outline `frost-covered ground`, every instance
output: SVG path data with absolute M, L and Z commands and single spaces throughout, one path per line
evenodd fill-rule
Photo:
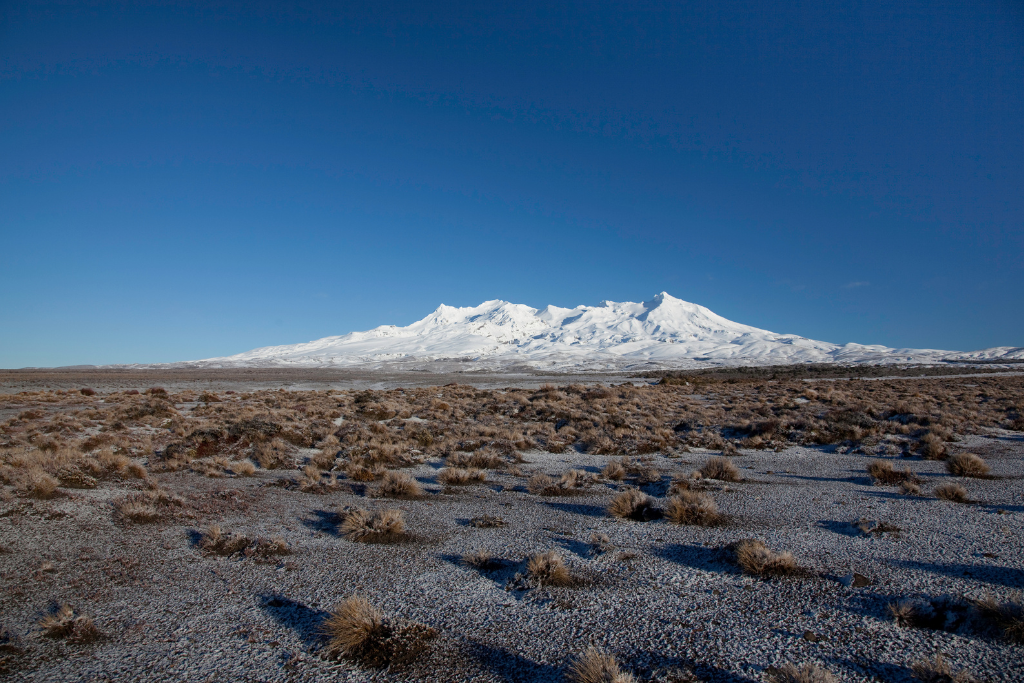
M 1024 648 L 977 628 L 962 612 L 951 612 L 950 630 L 899 627 L 886 612 L 888 603 L 907 598 L 1008 598 L 1024 584 L 1024 443 L 1020 434 L 995 431 L 956 444 L 986 457 L 996 479 L 960 480 L 976 503 L 964 506 L 930 497 L 936 484 L 950 480 L 941 463 L 915 460 L 910 465 L 924 479 L 922 496 L 901 495 L 896 488 L 873 486 L 863 471 L 869 456 L 807 448 L 745 452 L 734 459 L 745 480 L 708 486 L 730 523 L 718 528 L 676 526 L 664 520 L 637 522 L 610 518 L 604 511 L 620 484 L 604 481 L 573 496 L 545 497 L 524 491 L 525 477 L 493 471 L 484 485 L 446 489 L 436 481 L 439 459 L 410 470 L 428 492 L 421 501 L 368 500 L 358 485 L 320 496 L 271 485 L 297 472 L 263 471 L 253 478 L 211 479 L 184 472 L 152 475 L 159 485 L 189 501 L 183 514 L 154 524 L 115 523 L 109 502 L 124 492 L 105 485 L 47 501 L 10 499 L 0 504 L 1 620 L 23 650 L 6 663 L 10 680 L 37 681 L 321 681 L 525 681 L 562 680 L 569 660 L 591 643 L 599 644 L 643 680 L 659 670 L 691 668 L 705 681 L 764 681 L 767 666 L 816 661 L 844 681 L 909 681 L 911 662 L 942 652 L 957 667 L 987 681 L 1024 681 Z M 319 627 L 335 602 L 356 592 L 385 611 L 432 626 L 440 633 L 428 652 L 405 670 L 375 671 L 325 657 Z M 340 505 L 403 509 L 414 540 L 399 545 L 366 545 L 341 538 L 331 511 Z M 252 536 L 283 535 L 294 552 L 271 563 L 204 555 L 196 545 L 196 532 L 212 523 Z M 789 550 L 812 576 L 763 580 L 745 575 L 731 562 L 726 545 L 742 538 L 760 538 L 775 550 Z M 42 637 L 37 622 L 56 600 L 92 616 L 107 638 L 93 645 L 74 645 Z M 528 554 L 558 550 L 581 583 L 576 587 L 524 589 L 514 578 Z M 530 451 L 522 469 L 555 474 L 574 467 L 597 474 L 608 456 Z M 696 450 L 677 457 L 651 456 L 663 479 L 647 488 L 657 497 L 672 476 L 687 474 L 713 454 Z M 461 567 L 459 557 L 480 548 L 507 562 L 494 572 Z M 852 524 L 862 517 L 895 525 L 900 532 L 865 537 Z M 473 528 L 468 520 L 486 514 L 504 518 L 504 528 Z M 615 548 L 595 555 L 588 543 L 593 533 L 607 534 Z M 869 586 L 849 587 L 840 579 L 855 571 L 871 579 Z

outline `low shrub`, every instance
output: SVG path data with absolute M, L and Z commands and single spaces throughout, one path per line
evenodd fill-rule
M 380 484 L 376 488 L 373 494 L 377 497 L 408 499 L 418 498 L 423 495 L 423 491 L 419 483 L 408 474 L 404 472 L 396 471 L 388 471 L 384 476 Z
M 983 459 L 975 454 L 971 453 L 958 453 L 947 460 L 946 465 L 947 471 L 954 476 L 967 477 L 984 477 L 989 473 L 990 469 Z
M 59 638 L 75 644 L 86 644 L 101 639 L 103 635 L 91 618 L 78 614 L 69 605 L 58 605 L 55 610 L 43 618 L 39 623 L 46 637 Z
M 941 653 L 935 655 L 933 659 L 920 660 L 912 664 L 912 673 L 913 677 L 925 683 L 977 683 L 977 679 L 965 670 L 954 671 Z
M 668 499 L 665 508 L 665 517 L 675 524 L 706 526 L 713 526 L 722 522 L 722 517 L 713 498 L 709 494 L 686 490 L 684 490 Z
M 608 514 L 614 517 L 639 521 L 646 521 L 658 517 L 659 515 L 653 499 L 645 493 L 634 487 L 627 487 L 615 496 L 607 508 Z
M 428 647 L 429 641 L 436 637 L 436 631 L 425 625 L 389 618 L 360 596 L 353 596 L 336 605 L 324 623 L 323 630 L 328 639 L 327 650 L 331 653 L 351 658 L 368 666 L 380 668 L 405 664 L 413 660 Z
M 701 467 L 699 471 L 702 477 L 722 481 L 735 482 L 740 481 L 739 472 L 730 459 L 723 457 L 712 457 Z
M 933 492 L 936 498 L 957 503 L 970 503 L 966 489 L 958 484 L 951 484 L 944 484 L 935 488 Z
M 554 551 L 549 551 L 544 553 L 536 554 L 529 558 L 526 568 L 527 574 L 534 583 L 541 586 L 566 586 L 571 584 L 572 579 L 561 555 Z
M 733 549 L 736 562 L 745 573 L 763 577 L 799 576 L 805 575 L 806 571 L 799 567 L 791 553 L 787 552 L 776 553 L 768 548 L 762 541 L 754 539 L 745 539 L 734 544 Z
M 407 538 L 404 514 L 401 510 L 392 509 L 370 512 L 362 508 L 346 508 L 339 509 L 338 516 L 341 521 L 340 530 L 344 537 L 352 541 L 368 543 L 385 543 L 398 542 Z
M 636 679 L 631 673 L 621 671 L 615 657 L 591 646 L 579 657 L 574 661 L 569 670 L 568 678 L 575 683 L 635 683 Z
M 977 617 L 983 622 L 1001 632 L 1008 641 L 1019 644 L 1024 643 L 1024 598 L 1020 595 L 1016 595 L 1009 600 L 1001 603 L 991 596 L 972 602 Z

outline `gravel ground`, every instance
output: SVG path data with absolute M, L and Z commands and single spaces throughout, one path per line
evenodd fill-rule
M 487 484 L 447 489 L 436 483 L 437 460 L 410 470 L 428 492 L 420 501 L 377 500 L 360 495 L 364 487 L 346 483 L 336 493 L 314 495 L 271 485 L 297 472 L 261 471 L 253 478 L 213 479 L 183 472 L 153 475 L 162 487 L 187 499 L 186 511 L 151 525 L 116 522 L 110 502 L 124 494 L 124 484 L 70 492 L 49 501 L 0 501 L 0 624 L 14 634 L 20 653 L 7 650 L 7 677 L 22 681 L 466 681 L 562 681 L 569 662 L 592 642 L 612 653 L 642 680 L 674 680 L 667 671 L 689 666 L 706 681 L 760 681 L 772 664 L 817 662 L 843 681 L 910 681 L 910 664 L 939 652 L 983 681 L 1024 681 L 1024 647 L 1008 643 L 967 620 L 946 630 L 898 627 L 886 613 L 888 603 L 905 598 L 1008 598 L 1024 585 L 1024 438 L 1018 433 L 966 437 L 956 447 L 983 455 L 992 467 L 992 479 L 951 479 L 940 462 L 905 460 L 924 480 L 921 497 L 901 495 L 895 487 L 873 486 L 864 472 L 868 456 L 794 447 L 782 452 L 749 451 L 734 459 L 745 481 L 710 484 L 710 491 L 730 522 L 714 529 L 613 519 L 604 512 L 619 483 L 598 483 L 576 496 L 542 497 L 526 492 L 524 477 L 492 472 Z M 370 670 L 326 656 L 319 627 L 334 603 L 357 592 L 389 614 L 433 626 L 439 634 L 428 653 L 400 670 Z M 340 505 L 404 509 L 413 539 L 401 544 L 373 545 L 350 542 L 339 535 L 332 511 Z M 213 522 L 249 536 L 284 536 L 294 552 L 272 562 L 204 555 L 196 545 L 197 532 Z M 726 545 L 742 538 L 759 538 L 774 550 L 789 550 L 812 576 L 766 580 L 743 575 L 731 561 Z M 106 639 L 82 646 L 44 637 L 37 623 L 55 603 L 66 603 L 94 619 Z M 578 582 L 573 587 L 524 589 L 516 577 L 530 553 L 560 551 Z M 600 471 L 607 455 L 525 453 L 524 472 Z M 669 477 L 688 473 L 713 454 L 693 451 L 674 459 L 652 456 L 663 479 L 647 489 L 662 495 Z M 462 554 L 484 548 L 507 562 L 495 571 L 479 571 L 459 565 Z M 935 485 L 952 480 L 964 485 L 976 503 L 963 505 L 929 496 Z M 851 524 L 863 517 L 895 525 L 901 532 L 865 537 Z M 608 534 L 615 549 L 594 555 L 588 542 L 593 532 Z M 504 528 L 474 528 L 467 521 L 485 514 L 504 518 Z M 855 571 L 871 579 L 869 586 L 848 587 L 841 579 Z

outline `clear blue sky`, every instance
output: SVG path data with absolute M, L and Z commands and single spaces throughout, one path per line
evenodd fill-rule
M 539 307 L 645 299 L 663 290 L 740 322 L 829 341 L 956 349 L 1024 344 L 1024 11 L 1019 1 L 653 2 L 455 2 L 223 3 L 31 3 L 10 0 L 0 7 L 0 367 L 173 361 L 222 355 L 390 324 L 409 324 L 442 303 L 466 306 L 496 297 Z

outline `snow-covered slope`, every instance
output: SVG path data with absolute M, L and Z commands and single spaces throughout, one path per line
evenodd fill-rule
M 517 366 L 569 370 L 634 369 L 640 367 L 692 367 L 706 365 L 782 364 L 812 362 L 870 363 L 925 363 L 957 359 L 987 360 L 1024 358 L 1023 348 L 1002 347 L 969 353 L 820 342 L 794 335 L 780 334 L 732 322 L 699 305 L 680 300 L 663 292 L 645 303 L 603 302 L 597 306 L 578 306 L 572 309 L 549 306 L 541 310 L 494 299 L 475 307 L 457 308 L 443 305 L 423 319 L 405 327 L 389 325 L 300 344 L 260 348 L 240 354 L 179 364 L 195 367 L 312 366 L 402 366 L 411 369 L 455 361 L 465 364 L 465 369 L 494 369 Z

